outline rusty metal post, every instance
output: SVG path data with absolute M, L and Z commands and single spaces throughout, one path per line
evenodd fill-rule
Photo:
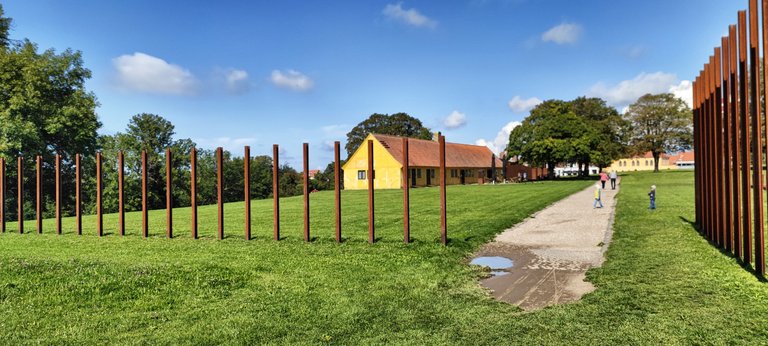
M 170 148 L 167 148 L 165 153 L 166 163 L 166 234 L 168 239 L 173 238 L 173 206 L 172 183 L 172 154 Z
M 764 277 L 766 268 L 765 261 L 765 251 L 764 234 L 762 231 L 755 234 L 755 270 L 759 276 Z M 768 0 L 762 0 L 762 24 L 763 44 L 762 48 L 763 54 L 763 67 L 768 62 L 768 19 L 766 19 L 766 13 L 768 13 Z M 764 85 L 763 95 L 767 101 L 768 99 L 768 83 L 768 73 L 764 67 L 762 76 Z M 764 135 L 768 136 L 768 129 L 766 129 Z M 763 183 L 762 177 L 760 182 Z M 758 170 L 762 173 L 762 169 Z M 757 102 L 759 107 L 760 102 Z M 762 168 L 762 164 L 759 166 Z
M 0 157 L 0 232 L 5 233 L 6 231 L 6 218 L 5 209 L 6 197 L 5 193 L 6 189 L 6 166 L 4 158 Z
M 17 159 L 17 178 L 18 182 L 17 190 L 18 194 L 17 199 L 17 211 L 18 229 L 20 234 L 24 233 L 24 216 L 23 203 L 24 205 L 23 196 L 23 176 L 24 172 L 23 167 L 23 157 L 19 156 Z
M 705 65 L 704 73 L 705 77 L 705 97 L 704 120 L 706 138 L 705 149 L 706 160 L 705 158 L 706 175 L 705 179 L 706 183 L 707 204 L 706 208 L 707 212 L 707 225 L 705 231 L 708 240 L 712 241 L 713 237 L 714 215 L 713 173 L 712 164 L 714 160 L 713 155 L 712 136 L 712 112 L 711 105 L 712 101 L 711 84 L 711 71 L 714 58 L 710 55 L 709 63 Z
M 75 184 L 76 196 L 76 203 L 75 207 L 76 219 L 76 230 L 78 235 L 82 235 L 82 202 L 81 197 L 82 193 L 81 188 L 82 176 L 81 178 L 82 170 L 82 159 L 81 154 L 75 154 L 75 158 L 76 166 L 75 170 L 76 178 Z
M 755 252 L 755 265 L 757 265 L 757 253 L 758 237 L 761 242 L 764 230 L 763 195 L 763 181 L 762 130 L 760 97 L 761 93 L 758 80 L 759 72 L 759 50 L 758 52 L 759 40 L 758 11 L 757 0 L 750 0 L 749 5 L 749 33 L 750 43 L 749 47 L 750 69 L 749 75 L 750 79 L 750 101 L 751 131 L 752 171 L 753 225 Z M 745 247 L 751 248 L 752 244 L 745 244 Z M 752 258 L 747 257 L 748 261 Z
M 37 154 L 36 159 L 36 188 L 35 192 L 36 212 L 36 227 L 38 235 L 43 233 L 42 216 L 42 156 Z
M 403 180 L 402 184 L 403 192 L 403 216 L 404 238 L 404 243 L 407 244 L 410 242 L 410 207 L 409 190 L 410 184 L 409 173 L 410 169 L 409 162 L 409 140 L 405 136 L 402 140 L 403 153 L 402 154 L 402 167 L 403 171 L 402 174 Z
M 191 210 L 191 235 L 193 239 L 197 239 L 198 235 L 198 226 L 197 203 L 197 151 L 195 147 L 192 147 L 190 154 L 190 166 L 191 170 L 190 175 L 190 188 Z
M 279 149 L 277 144 L 273 144 L 273 170 L 272 174 L 273 182 L 273 228 L 274 240 L 280 240 L 280 227 L 279 194 Z
M 102 169 L 102 153 L 97 151 L 96 156 L 96 196 L 97 230 L 97 234 L 100 238 L 103 234 L 103 192 Z
M 698 99 L 699 95 L 698 91 L 699 83 L 699 78 L 697 75 L 692 83 L 692 87 L 693 103 L 692 107 L 693 117 L 693 143 L 695 149 L 694 153 L 695 157 L 694 161 L 699 164 L 694 166 L 694 192 L 695 196 L 694 200 L 695 204 L 695 224 L 700 230 L 701 226 L 701 220 L 700 213 L 701 209 L 700 204 L 700 189 L 699 185 L 700 181 L 699 175 L 700 171 L 700 164 L 701 162 L 698 157 L 701 150 L 701 147 L 699 143 L 700 132 L 701 130 L 699 124 L 699 108 Z M 503 176 L 507 177 L 506 172 Z
M 118 231 L 120 236 L 125 236 L 125 219 L 124 196 L 124 154 L 121 149 L 118 153 L 118 219 Z
M 372 139 L 367 141 L 368 167 L 367 175 L 368 185 L 368 212 L 369 230 L 368 239 L 369 243 L 375 243 L 375 227 L 374 223 L 375 219 L 374 206 L 374 180 L 375 176 L 374 169 L 374 152 L 373 143 Z
M 251 209 L 250 186 L 250 147 L 245 145 L 244 150 L 244 198 L 244 236 L 246 240 L 251 240 Z
M 722 99 L 723 119 L 723 137 L 724 165 L 723 169 L 724 177 L 724 188 L 725 193 L 724 198 L 725 216 L 724 243 L 724 247 L 728 252 L 732 251 L 732 242 L 733 208 L 732 202 L 733 196 L 732 188 L 731 163 L 732 158 L 730 146 L 731 140 L 731 129 L 732 127 L 730 113 L 730 87 L 729 83 L 730 75 L 730 51 L 729 42 L 727 37 L 722 37 L 721 41 L 722 49 L 722 79 L 723 95 Z
M 751 150 L 750 145 L 750 136 L 748 130 L 749 117 L 748 104 L 749 92 L 747 82 L 748 78 L 747 63 L 747 34 L 746 11 L 739 11 L 738 21 L 739 39 L 739 74 L 741 107 L 740 112 L 742 116 L 740 125 L 741 137 L 741 146 L 742 164 L 741 168 L 742 180 L 742 205 L 743 209 L 742 230 L 742 261 L 745 265 L 751 263 L 752 252 L 751 251 L 752 227 L 751 203 L 750 196 L 750 179 L 749 175 Z
M 147 154 L 145 150 L 142 150 L 141 155 L 141 165 L 142 183 L 141 187 L 142 201 L 142 234 L 144 238 L 148 238 L 148 205 L 147 200 L 148 196 L 147 191 L 148 178 L 147 165 Z
M 446 165 L 445 138 L 443 135 L 439 135 L 439 161 L 440 177 L 439 175 L 440 183 L 440 220 L 441 242 L 443 245 L 447 245 L 448 240 L 447 233 L 447 207 L 446 184 Z
M 309 185 L 309 152 L 308 143 L 303 143 L 303 176 L 304 218 L 304 240 L 308 242 L 310 239 L 310 216 Z
M 715 196 L 716 207 L 715 212 L 717 216 L 717 221 L 715 239 L 718 246 L 723 247 L 724 231 L 726 226 L 724 216 L 724 197 L 722 164 L 723 160 L 722 129 L 722 101 L 721 50 L 718 46 L 715 50 L 715 60 L 713 78 L 713 87 L 714 95 L 713 99 L 714 105 L 714 114 L 715 118 L 713 123 L 715 131 L 715 135 L 713 139 L 715 140 L 715 162 L 714 173 L 716 180 L 716 198 Z
M 342 240 L 341 227 L 341 180 L 340 155 L 340 142 L 335 140 L 334 145 L 334 186 L 335 206 L 336 236 L 336 240 L 339 244 Z
M 55 228 L 58 235 L 62 235 L 61 218 L 62 217 L 61 212 L 61 158 L 60 154 L 56 154 L 55 157 Z
M 218 239 L 220 240 L 224 239 L 224 224 L 223 191 L 223 165 L 224 161 L 223 154 L 223 148 L 219 146 L 216 150 L 216 163 L 217 185 L 217 201 L 218 229 Z
M 733 204 L 732 234 L 731 241 L 734 254 L 737 258 L 741 258 L 741 244 L 742 224 L 741 220 L 742 214 L 741 201 L 742 201 L 740 168 L 741 164 L 741 158 L 739 146 L 741 142 L 739 127 L 741 121 L 739 93 L 739 84 L 737 71 L 738 61 L 737 27 L 734 25 L 730 25 L 728 38 L 730 55 L 729 60 L 729 79 L 730 103 L 731 141 L 731 151 L 732 161 L 731 174 L 732 178 Z

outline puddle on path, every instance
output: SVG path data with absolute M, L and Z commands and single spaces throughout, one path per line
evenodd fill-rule
M 503 270 L 513 267 L 513 261 L 509 258 L 497 256 L 487 256 L 485 257 L 478 257 L 471 260 L 470 264 L 490 267 L 491 271 L 490 274 L 494 276 L 500 276 L 505 275 L 510 273 Z

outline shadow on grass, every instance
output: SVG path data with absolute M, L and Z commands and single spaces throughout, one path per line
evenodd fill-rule
M 688 223 L 691 227 L 699 236 L 705 240 L 712 246 L 716 249 L 723 255 L 730 258 L 734 259 L 741 267 L 754 276 L 761 282 L 765 283 L 768 282 L 768 279 L 758 274 L 754 267 L 751 263 L 746 263 L 740 258 L 735 255 L 732 251 L 720 246 L 719 244 L 708 238 L 699 225 L 694 221 L 692 221 L 682 216 L 678 216 L 682 221 Z

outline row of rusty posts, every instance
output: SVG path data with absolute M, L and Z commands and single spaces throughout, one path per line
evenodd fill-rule
M 764 136 L 768 136 L 768 129 L 763 133 L 764 113 L 761 109 L 761 99 L 768 96 L 768 89 L 761 90 L 761 81 L 768 86 L 768 73 L 760 65 L 758 49 L 762 27 L 762 44 L 763 64 L 768 64 L 768 0 L 762 0 L 762 19 L 758 25 L 758 0 L 749 0 L 749 24 L 746 11 L 738 11 L 737 25 L 729 25 L 728 36 L 722 38 L 720 47 L 716 47 L 693 84 L 694 106 L 694 141 L 696 159 L 695 178 L 696 223 L 703 235 L 715 245 L 735 255 L 746 267 L 754 263 L 755 274 L 765 277 L 764 213 L 763 200 Z
M 407 245 L 410 241 L 409 158 L 409 140 L 403 137 L 402 175 L 403 179 L 403 219 L 404 241 Z M 440 134 L 439 141 L 440 185 L 440 222 L 441 244 L 447 245 L 447 228 L 445 156 L 445 138 Z M 334 144 L 334 177 L 335 238 L 337 242 L 342 242 L 341 209 L 341 185 L 340 144 L 337 140 Z M 368 242 L 375 243 L 374 182 L 374 168 L 373 141 L 369 140 L 367 144 L 368 154 L 368 203 Z M 217 221 L 218 239 L 224 239 L 223 170 L 223 150 L 220 146 L 215 152 L 217 183 Z M 197 149 L 192 147 L 190 154 L 191 236 L 196 239 L 198 235 L 197 190 Z M 310 241 L 309 154 L 308 143 L 303 143 L 303 196 L 304 212 L 303 235 L 305 241 Z M 275 240 L 280 240 L 279 165 L 279 147 L 275 143 L 273 151 L 273 231 Z M 251 240 L 250 173 L 250 149 L 247 145 L 244 149 L 244 238 Z M 96 152 L 96 234 L 103 237 L 103 210 L 102 153 Z M 124 154 L 120 150 L 117 154 L 118 174 L 118 235 L 125 236 L 124 179 Z M 173 225 L 171 152 L 168 148 L 165 155 L 166 163 L 166 236 L 173 239 Z M 141 181 L 142 219 L 141 226 L 143 238 L 149 236 L 149 226 L 147 195 L 147 152 L 141 151 Z M 81 166 L 81 154 L 75 154 L 76 231 L 78 235 L 82 235 Z M 36 159 L 36 228 L 38 233 L 43 233 L 42 212 L 42 157 L 38 155 Z M 61 155 L 55 155 L 55 222 L 56 233 L 61 235 L 61 178 L 60 173 Z M 24 157 L 17 157 L 18 207 L 18 232 L 24 233 L 23 211 Z M 5 159 L 0 157 L 0 228 L 4 233 L 6 229 L 5 204 Z

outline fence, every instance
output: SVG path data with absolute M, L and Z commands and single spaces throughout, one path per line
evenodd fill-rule
M 693 84 L 694 110 L 694 145 L 696 149 L 695 183 L 696 219 L 700 232 L 715 245 L 734 255 L 745 266 L 753 265 L 755 273 L 761 277 L 765 276 L 764 217 L 763 194 L 766 185 L 763 180 L 764 160 L 764 139 L 768 132 L 764 130 L 765 114 L 762 103 L 768 95 L 768 73 L 762 68 L 758 49 L 761 33 L 763 64 L 768 63 L 768 0 L 762 0 L 762 19 L 758 25 L 758 0 L 749 0 L 749 25 L 746 11 L 738 11 L 737 25 L 729 25 L 728 36 L 722 38 L 720 47 L 716 47 Z
M 440 238 L 443 245 L 448 243 L 447 228 L 445 154 L 445 137 L 441 135 L 439 139 L 440 191 Z M 334 186 L 335 238 L 337 242 L 342 242 L 340 144 L 337 140 L 334 144 Z M 407 245 L 410 241 L 409 165 L 408 139 L 403 137 L 403 185 L 403 240 Z M 273 231 L 275 240 L 280 240 L 279 148 L 276 143 L 273 147 L 272 183 L 273 205 Z M 224 239 L 223 150 L 220 146 L 215 151 L 217 184 L 217 223 L 218 239 Z M 308 143 L 303 143 L 303 150 L 303 233 L 305 241 L 310 242 L 309 156 Z M 197 162 L 198 156 L 196 148 L 192 148 L 190 155 L 191 238 L 198 238 L 197 193 Z M 247 145 L 244 149 L 244 236 L 246 240 L 251 240 L 250 175 L 250 149 Z M 99 237 L 103 236 L 103 207 L 102 154 L 98 151 L 95 156 L 96 162 L 96 232 Z M 118 232 L 120 236 L 125 236 L 124 179 L 124 154 L 120 150 L 117 154 L 118 176 Z M 141 183 L 142 217 L 141 228 L 143 237 L 149 237 L 149 225 L 147 195 L 147 152 L 141 151 Z M 168 148 L 165 155 L 166 163 L 166 238 L 173 238 L 171 152 Z M 82 189 L 81 154 L 75 154 L 75 213 L 77 234 L 82 236 Z M 42 200 L 42 156 L 37 155 L 36 160 L 36 187 L 35 191 L 36 221 L 36 232 L 43 233 Z M 57 234 L 62 234 L 61 219 L 61 155 L 55 155 L 55 226 Z M 6 160 L 0 157 L 0 231 L 6 232 L 5 194 L 6 188 Z M 24 157 L 17 157 L 17 177 L 18 189 L 17 204 L 19 219 L 23 218 L 24 198 Z M 375 195 L 372 183 L 368 183 L 368 243 L 375 243 L 374 210 Z M 368 176 L 373 177 L 374 166 L 373 155 L 373 141 L 369 140 L 367 144 L 368 154 Z M 24 233 L 24 223 L 22 219 L 18 224 L 18 233 Z

